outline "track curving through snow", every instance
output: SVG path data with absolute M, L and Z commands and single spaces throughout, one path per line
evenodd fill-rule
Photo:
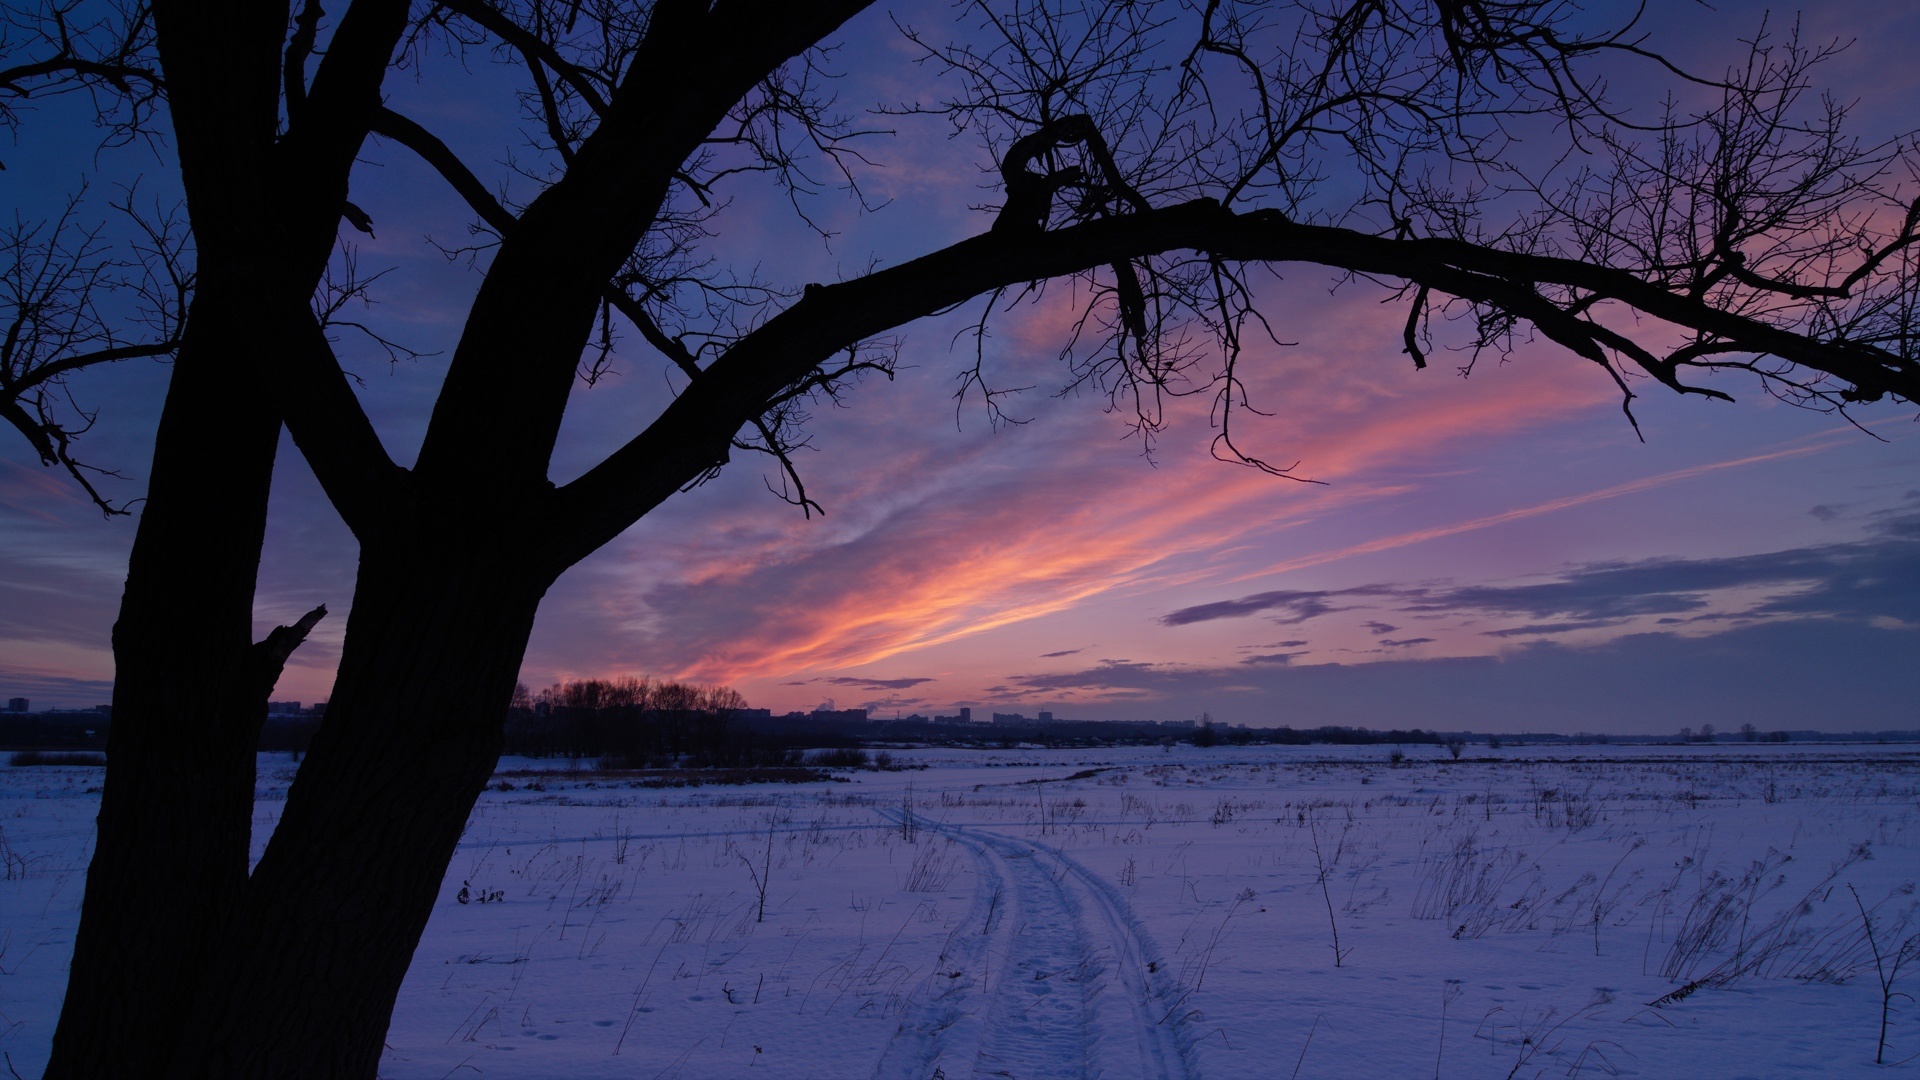
M 976 867 L 976 884 L 968 915 L 953 929 L 935 970 L 912 995 L 896 1034 L 874 1072 L 877 1080 L 1010 1076 L 1016 1080 L 1143 1077 L 1194 1080 L 1199 1076 L 1179 992 L 1152 942 L 1116 888 L 1055 847 L 982 829 L 921 821 L 918 827 L 968 850 Z

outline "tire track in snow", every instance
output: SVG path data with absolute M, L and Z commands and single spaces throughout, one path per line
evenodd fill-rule
M 979 874 L 967 919 L 954 929 L 935 971 L 917 991 L 874 1075 L 881 1080 L 976 1077 L 1144 1077 L 1197 1078 L 1178 994 L 1152 943 L 1115 888 L 1065 854 L 1049 846 L 986 831 L 922 822 L 920 827 L 969 849 Z

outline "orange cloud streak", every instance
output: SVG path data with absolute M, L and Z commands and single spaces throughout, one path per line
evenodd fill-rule
M 957 502 L 937 492 L 896 509 L 893 517 L 831 545 L 792 555 L 792 536 L 763 538 L 745 566 L 740 549 L 715 552 L 677 590 L 710 595 L 713 608 L 744 600 L 757 615 L 700 643 L 657 636 L 652 651 L 676 654 L 679 677 L 726 681 L 859 666 L 1062 611 L 1104 592 L 1139 584 L 1165 585 L 1211 573 L 1171 564 L 1184 556 L 1202 556 L 1313 519 L 1337 506 L 1406 490 L 1409 483 L 1391 475 L 1405 461 L 1431 458 L 1442 447 L 1465 439 L 1493 437 L 1588 410 L 1608 400 L 1602 390 L 1554 373 L 1514 373 L 1464 392 L 1426 385 L 1440 397 L 1369 394 L 1367 370 L 1336 361 L 1307 362 L 1296 352 L 1271 377 L 1304 382 L 1315 399 L 1336 398 L 1343 407 L 1315 409 L 1288 426 L 1287 439 L 1317 478 L 1343 480 L 1337 488 L 1298 488 L 1191 453 L 1142 482 L 1135 465 L 1108 447 L 1077 444 L 1036 470 Z M 686 622 L 668 615 L 677 632 Z

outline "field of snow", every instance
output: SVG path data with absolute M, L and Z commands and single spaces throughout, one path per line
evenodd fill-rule
M 400 1080 L 458 1077 L 1361 1077 L 1837 1077 L 1920 1073 L 1920 1004 L 1894 995 L 1880 1067 L 1883 981 L 1902 942 L 1920 943 L 1920 752 L 1896 746 L 1474 747 L 1457 763 L 1436 749 L 1310 747 L 894 752 L 897 771 L 849 773 L 833 784 L 655 789 L 550 763 L 511 761 L 476 809 L 399 1001 L 380 1075 Z M 18 1076 L 36 1076 L 46 1058 L 78 910 L 100 769 L 0 766 L 0 1052 Z M 294 764 L 263 756 L 258 822 L 262 836 L 276 817 Z M 1920 958 L 1912 958 L 1890 991 L 1920 993 Z

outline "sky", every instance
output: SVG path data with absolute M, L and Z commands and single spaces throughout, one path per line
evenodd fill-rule
M 1238 420 L 1247 448 L 1320 483 L 1293 482 L 1212 460 L 1205 401 L 1177 402 L 1150 456 L 1098 396 L 1063 394 L 1058 349 L 1075 309 L 1065 289 L 996 315 L 984 351 L 1001 386 L 1034 386 L 1007 405 L 1015 425 L 952 398 L 978 304 L 904 329 L 897 378 L 868 380 L 814 416 L 799 464 L 825 515 L 806 518 L 768 493 L 762 463 L 742 454 L 715 480 L 677 497 L 561 578 L 542 606 L 521 678 L 535 688 L 568 678 L 632 674 L 731 684 L 762 708 L 866 707 L 879 715 L 1012 711 L 1091 719 L 1216 719 L 1231 723 L 1663 734 L 1685 726 L 1845 729 L 1920 728 L 1920 433 L 1910 407 L 1865 407 L 1848 423 L 1772 401 L 1754 384 L 1728 379 L 1733 405 L 1637 387 L 1638 438 L 1603 372 L 1544 343 L 1461 376 L 1451 354 L 1416 372 L 1399 345 L 1401 310 L 1309 267 L 1261 283 L 1260 303 L 1288 345 L 1252 348 L 1245 366 L 1260 416 Z M 15 438 L 0 440 L 0 695 L 77 708 L 109 700 L 110 635 L 135 519 L 105 520 Z M 729 207 L 716 258 L 790 281 L 829 280 L 939 247 L 990 225 L 983 152 L 931 121 L 893 120 L 862 180 L 871 212 L 830 190 L 807 205 L 836 235 L 827 242 L 798 230 L 779 199 L 743 189 Z M 371 145 L 353 185 L 377 235 L 356 237 L 362 267 L 392 268 L 368 321 L 427 355 L 395 363 L 345 335 L 339 348 L 393 454 L 410 461 L 477 273 L 439 249 L 464 240 L 465 217 L 428 173 L 393 147 Z M 355 546 L 289 442 L 280 457 L 256 611 L 260 633 L 324 601 L 332 613 L 290 663 L 276 699 L 325 700 L 352 591 Z M 1920 13 L 1865 2 L 1826 4 L 1806 16 L 1806 38 L 1855 40 L 1824 75 L 1869 135 L 1890 136 L 1909 123 Z M 139 177 L 142 192 L 165 196 L 164 150 L 94 155 L 94 136 L 49 106 L 17 132 L 0 183 L 31 218 L 86 174 L 97 193 Z M 613 378 L 575 392 L 553 478 L 562 483 L 628 437 L 667 393 L 659 361 L 634 342 L 619 350 Z M 107 483 L 118 498 L 138 496 L 167 369 L 144 361 L 86 375 L 74 390 L 100 417 L 84 449 L 125 476 Z M 451 92 L 427 78 L 394 80 L 391 101 L 500 176 L 507 151 L 492 122 L 512 100 L 484 82 Z M 835 58 L 849 110 L 930 92 L 883 8 L 850 26 Z M 1732 3 L 1666 13 L 1657 40 L 1682 61 L 1717 65 L 1763 9 Z M 950 17 L 944 5 L 896 11 L 922 27 Z

